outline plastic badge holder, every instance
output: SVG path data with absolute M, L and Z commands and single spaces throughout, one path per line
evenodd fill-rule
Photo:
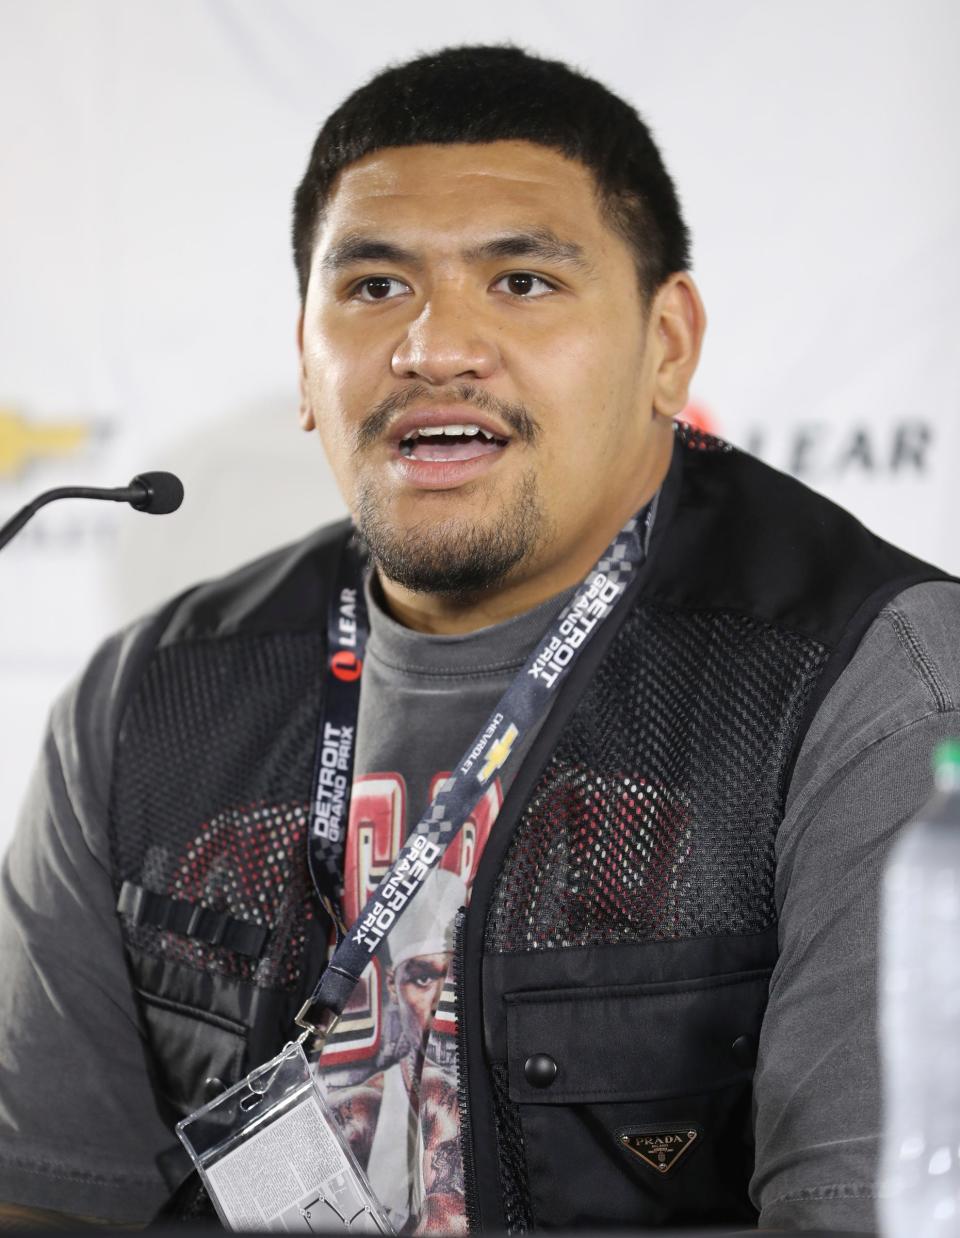
M 311 1232 L 394 1233 L 316 1085 L 300 1043 L 292 1041 L 271 1061 L 251 1072 L 245 1079 L 178 1124 L 177 1133 L 190 1154 L 224 1225 L 230 1229 Z

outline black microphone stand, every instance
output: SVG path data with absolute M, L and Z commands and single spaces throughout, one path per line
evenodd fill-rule
M 155 473 L 135 477 L 128 486 L 115 488 L 80 487 L 73 486 L 57 488 L 44 492 L 25 506 L 0 528 L 0 550 L 4 547 L 40 508 L 53 501 L 68 498 L 84 498 L 127 503 L 137 510 L 155 514 L 166 514 L 178 508 L 183 492 L 180 481 L 171 475 Z

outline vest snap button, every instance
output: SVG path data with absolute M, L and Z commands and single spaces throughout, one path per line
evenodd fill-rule
M 207 1078 L 204 1083 L 203 1092 L 205 1102 L 209 1103 L 226 1090 L 226 1086 L 219 1077 L 212 1076 Z
M 733 1055 L 738 1065 L 745 1068 L 755 1065 L 757 1055 L 755 1042 L 752 1036 L 744 1034 L 735 1039 L 731 1047 Z
M 554 1059 L 545 1053 L 539 1053 L 533 1055 L 526 1060 L 524 1067 L 524 1076 L 530 1086 L 538 1088 L 547 1088 L 553 1083 L 558 1072 L 558 1066 Z

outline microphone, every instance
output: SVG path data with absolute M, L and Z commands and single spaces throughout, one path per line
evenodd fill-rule
M 151 514 L 169 514 L 178 509 L 183 501 L 184 489 L 182 482 L 176 475 L 166 472 L 150 472 L 135 476 L 128 487 L 112 491 L 105 491 L 100 495 L 87 497 L 102 497 L 129 502 L 134 509 Z
M 184 497 L 183 483 L 174 474 L 166 472 L 149 472 L 135 476 L 128 486 L 119 488 L 63 487 L 44 492 L 24 507 L 0 528 L 0 549 L 2 549 L 40 508 L 53 501 L 66 498 L 85 498 L 128 503 L 136 510 L 152 514 L 168 514 L 178 509 Z

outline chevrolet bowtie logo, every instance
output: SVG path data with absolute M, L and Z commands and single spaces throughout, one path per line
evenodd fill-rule
M 41 458 L 68 456 L 78 450 L 91 436 L 93 428 L 90 424 L 79 421 L 32 423 L 9 410 L 0 408 L 0 481 L 14 478 L 28 465 Z
M 495 771 L 501 768 L 507 759 L 519 732 L 516 726 L 511 723 L 501 738 L 494 743 L 488 753 L 487 759 L 477 775 L 478 781 L 485 783 Z

